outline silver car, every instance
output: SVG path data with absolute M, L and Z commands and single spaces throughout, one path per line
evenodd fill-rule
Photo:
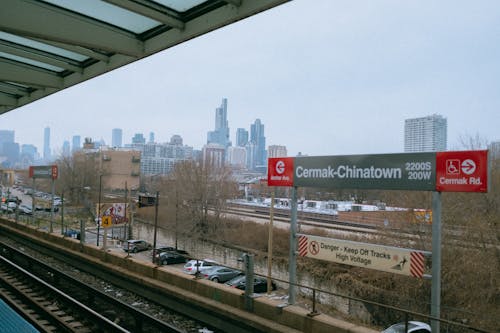
M 183 272 L 193 275 L 197 273 L 197 272 L 202 273 L 208 269 L 219 265 L 216 261 L 208 259 L 203 259 L 205 260 L 191 260 L 186 263 L 183 268 Z
M 407 326 L 407 331 L 405 331 L 406 324 L 405 322 L 401 322 L 393 325 L 389 327 L 382 331 L 382 333 L 431 333 L 431 327 L 426 323 L 421 322 L 417 321 L 408 321 Z
M 203 277 L 209 280 L 220 283 L 225 282 L 239 275 L 243 274 L 243 272 L 239 270 L 222 266 L 216 266 L 206 270 L 202 273 Z
M 142 251 L 150 250 L 153 246 L 151 244 L 144 240 L 128 240 L 122 244 L 122 249 L 126 252 L 131 252 L 136 253 Z

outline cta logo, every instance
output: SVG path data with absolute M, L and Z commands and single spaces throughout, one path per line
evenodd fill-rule
M 285 162 L 281 160 L 280 160 L 276 162 L 276 173 L 280 175 L 282 175 L 285 171 Z
M 294 159 L 289 157 L 285 157 L 281 158 L 268 158 L 268 186 L 293 186 L 293 171 Z

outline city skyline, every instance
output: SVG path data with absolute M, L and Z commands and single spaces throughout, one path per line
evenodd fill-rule
M 460 137 L 479 135 L 490 142 L 500 140 L 497 128 L 500 101 L 496 89 L 500 84 L 500 47 L 491 42 L 499 32 L 500 4 L 488 0 L 457 6 L 449 1 L 438 2 L 396 3 L 389 1 L 357 3 L 318 0 L 312 9 L 307 1 L 295 0 L 154 55 L 9 112 L 0 116 L 0 129 L 14 129 L 18 144 L 34 144 L 42 154 L 43 127 L 51 127 L 50 140 L 53 150 L 61 149 L 64 141 L 72 142 L 72 136 L 88 137 L 111 144 L 111 128 L 123 128 L 123 141 L 128 141 L 137 133 L 155 133 L 156 142 L 167 142 L 174 133 L 183 137 L 185 143 L 199 149 L 205 144 L 206 134 L 213 123 L 213 108 L 225 96 L 230 102 L 230 138 L 235 146 L 235 128 L 246 128 L 258 118 L 266 125 L 266 145 L 285 145 L 291 157 L 300 153 L 311 155 L 329 155 L 402 152 L 404 148 L 404 120 L 436 113 L 448 118 L 448 150 L 461 149 Z

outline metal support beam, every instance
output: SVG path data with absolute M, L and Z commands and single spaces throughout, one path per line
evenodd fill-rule
M 441 192 L 433 192 L 432 197 L 432 250 L 432 274 L 431 297 L 431 317 L 440 318 L 441 285 Z M 440 329 L 440 322 L 436 320 L 431 320 L 432 333 L 439 333 Z
M 178 19 L 173 17 L 165 12 L 161 7 L 153 2 L 143 3 L 139 0 L 140 1 L 120 0 L 104 0 L 104 1 L 114 5 L 136 13 L 150 18 L 154 20 L 164 24 L 170 27 L 182 30 L 184 27 L 184 22 Z
M 32 0 L 2 0 L 2 9 L 0 13 L 0 30 L 22 36 L 39 38 L 79 46 L 137 57 L 143 55 L 143 43 L 135 38 L 134 34 L 94 20 L 86 16 L 73 13 L 49 4 Z
M 295 304 L 296 295 L 297 273 L 296 275 L 297 257 L 297 187 L 292 188 L 291 210 L 290 233 L 290 239 L 289 262 L 289 294 L 288 303 L 291 305 Z
M 39 69 L 33 66 L 25 65 L 14 61 L 4 60 L 0 62 L 0 80 L 8 81 L 28 85 L 32 85 L 32 84 L 44 87 L 62 88 L 63 84 L 63 79 L 50 71 Z
M 10 95 L 0 92 L 0 105 L 4 105 L 15 106 L 17 105 L 17 99 L 14 97 L 13 97 Z

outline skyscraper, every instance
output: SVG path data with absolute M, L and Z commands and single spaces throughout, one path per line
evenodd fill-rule
M 4 152 L 4 144 L 14 143 L 14 140 L 15 132 L 11 130 L 0 130 L 0 154 L 1 156 Z
M 215 131 L 209 131 L 207 135 L 207 143 L 209 144 L 211 143 L 218 144 L 226 149 L 231 145 L 229 138 L 229 129 L 227 117 L 227 99 L 223 97 L 222 102 L 220 107 L 216 108 L 215 119 Z
M 122 140 L 123 134 L 122 129 L 118 128 L 114 128 L 112 131 L 112 147 L 122 147 Z
M 132 142 L 133 146 L 134 144 L 138 145 L 137 144 L 141 145 L 140 144 L 144 145 L 146 143 L 146 139 L 145 139 L 143 134 L 141 133 L 136 133 L 132 138 Z
M 250 140 L 254 145 L 255 152 L 254 153 L 254 162 L 252 168 L 253 170 L 257 166 L 267 165 L 266 160 L 266 153 L 265 149 L 266 145 L 266 140 L 264 134 L 264 125 L 262 124 L 260 119 L 256 119 L 254 123 L 255 124 L 251 124 L 250 135 Z
M 81 137 L 78 135 L 74 135 L 72 139 L 72 152 L 75 152 L 81 149 Z
M 45 161 L 49 161 L 51 159 L 50 144 L 50 127 L 46 127 L 44 130 L 44 139 L 43 154 L 43 158 Z
M 245 147 L 245 146 L 248 142 L 249 138 L 249 134 L 248 131 L 243 128 L 238 128 L 236 132 L 236 146 L 241 147 Z
M 419 118 L 407 119 L 405 121 L 405 133 L 404 152 L 422 152 L 445 151 L 447 146 L 447 119 L 439 115 L 435 114 L 433 115 Z
M 70 156 L 70 144 L 68 140 L 66 140 L 63 142 L 62 151 L 62 155 L 65 156 Z

